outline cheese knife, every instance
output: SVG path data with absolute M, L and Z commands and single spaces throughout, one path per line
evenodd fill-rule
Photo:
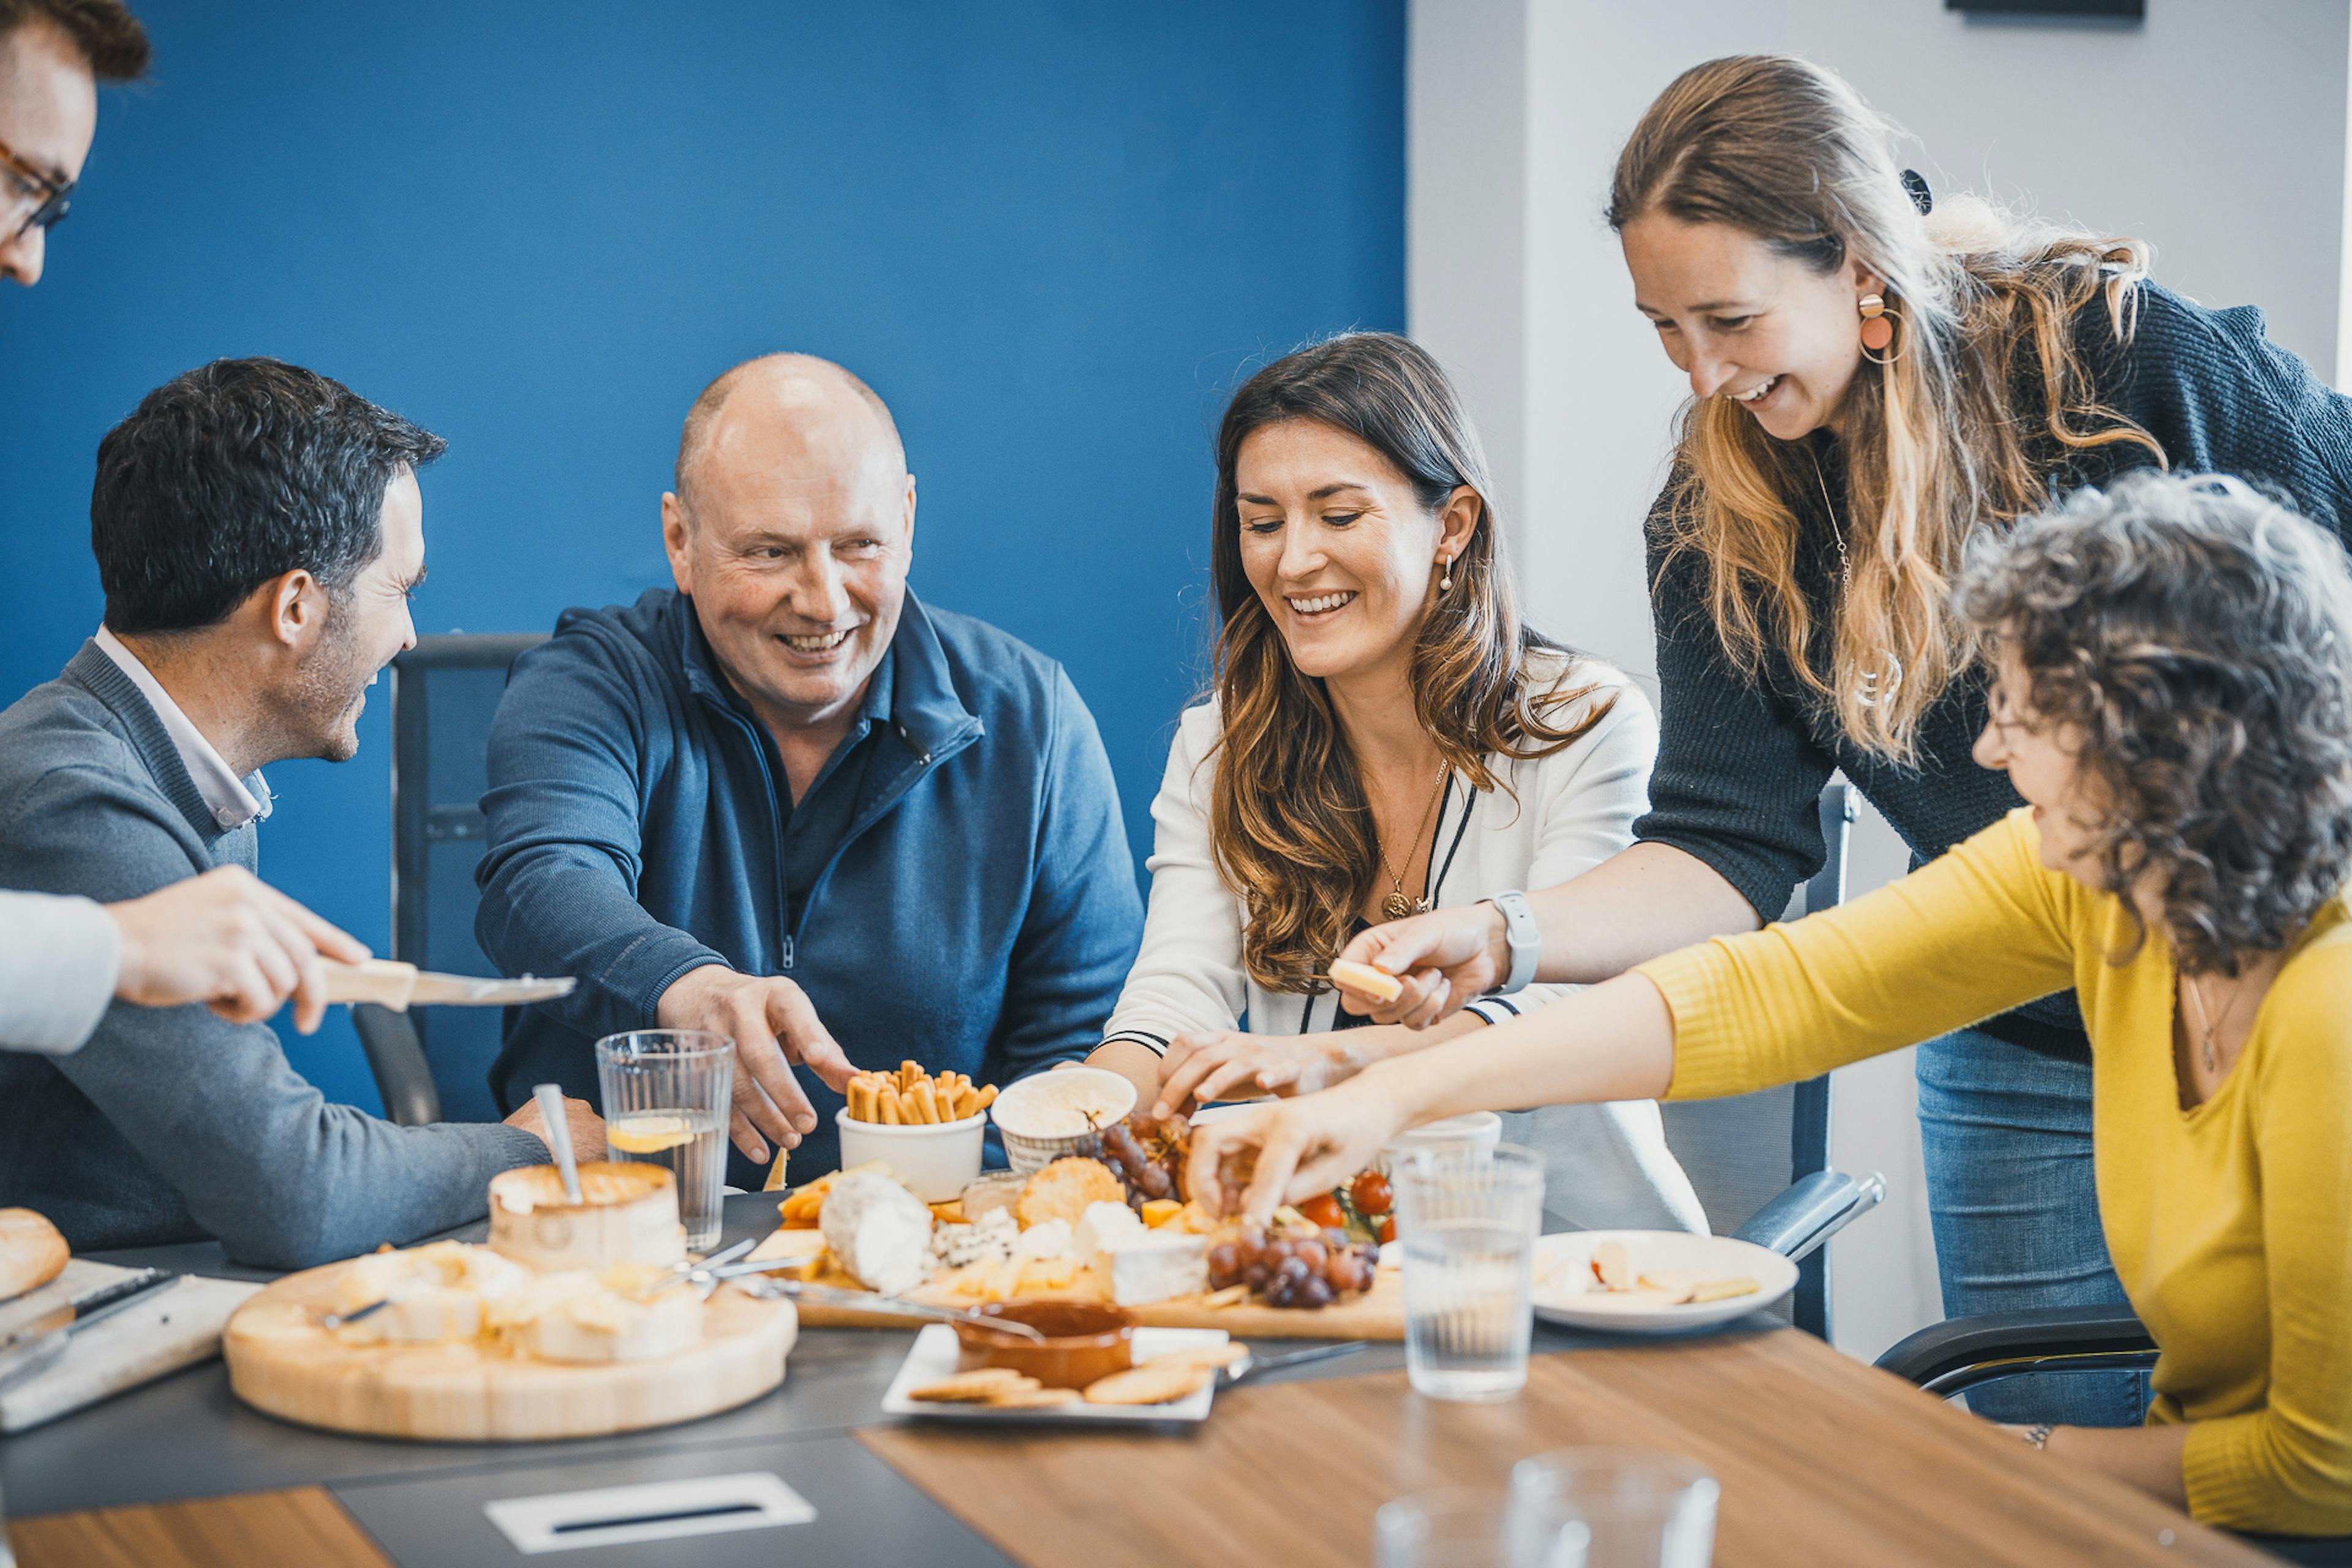
M 147 1268 L 116 1281 L 87 1290 L 0 1338 L 0 1390 L 37 1375 L 63 1356 L 71 1334 L 178 1281 L 179 1273 Z
M 331 961 L 326 963 L 328 1001 L 332 1004 L 374 1003 L 397 1011 L 423 1005 L 480 1006 L 519 1005 L 558 998 L 572 993 L 578 982 L 572 977 L 542 978 L 527 975 L 512 979 L 457 975 L 420 970 L 414 964 L 391 960 L 368 960 L 352 965 Z

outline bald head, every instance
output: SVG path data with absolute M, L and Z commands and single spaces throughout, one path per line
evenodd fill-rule
M 887 406 L 860 378 L 833 362 L 803 353 L 775 353 L 739 363 L 710 383 L 698 397 L 684 423 L 675 474 L 676 493 L 691 505 L 697 477 L 716 461 L 798 459 L 821 471 L 860 472 L 898 487 L 907 472 L 903 445 Z

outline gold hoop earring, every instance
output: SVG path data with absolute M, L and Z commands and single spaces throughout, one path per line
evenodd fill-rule
M 1887 306 L 1881 295 L 1874 293 L 1861 298 L 1857 306 L 1861 317 L 1860 338 L 1864 356 L 1881 365 L 1889 364 L 1902 357 L 1903 348 L 1897 348 L 1892 353 L 1885 352 L 1896 342 L 1896 326 L 1902 322 L 1901 313 Z

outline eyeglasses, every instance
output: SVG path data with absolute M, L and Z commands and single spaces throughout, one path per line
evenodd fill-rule
M 68 213 L 76 181 L 57 182 L 21 158 L 4 142 L 0 142 L 0 168 L 8 177 L 0 184 L 0 214 L 12 222 L 19 210 L 27 214 L 8 231 L 9 239 L 20 238 L 37 227 L 46 230 L 63 219 Z

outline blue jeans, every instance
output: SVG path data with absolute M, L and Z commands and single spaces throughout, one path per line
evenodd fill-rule
M 2126 1302 L 2100 1228 L 2092 1149 L 2091 1068 L 2087 1062 L 2053 1058 L 1970 1028 L 1923 1043 L 1916 1054 L 1923 1151 L 1944 1310 L 1948 1318 L 2040 1308 Z M 1981 1385 L 1966 1395 L 1976 1413 L 2000 1421 L 2107 1426 L 2138 1426 L 2150 1396 L 2145 1372 L 2034 1373 Z

